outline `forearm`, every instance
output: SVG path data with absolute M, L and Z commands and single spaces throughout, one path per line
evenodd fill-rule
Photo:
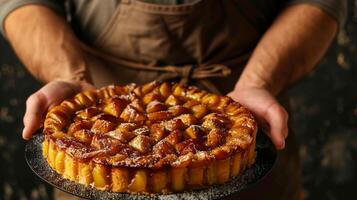
M 5 29 L 6 35 L 17 55 L 24 64 L 35 77 L 44 82 L 48 82 L 56 79 L 79 80 L 90 80 L 86 65 L 85 53 L 80 49 L 80 42 L 73 33 L 69 26 L 62 17 L 58 16 L 55 12 L 48 8 L 38 5 L 28 5 L 15 10 L 6 18 L 5 25 Z
M 299 79 L 312 70 L 322 57 L 328 48 L 336 33 L 337 27 L 336 21 L 318 8 L 308 5 L 296 5 L 287 8 L 280 14 L 270 28 L 264 35 L 254 51 L 237 84 L 236 88 L 249 86 L 266 88 L 274 95 L 276 95 L 292 83 Z

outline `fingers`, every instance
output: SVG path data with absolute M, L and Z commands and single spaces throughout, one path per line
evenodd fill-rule
M 81 91 L 95 88 L 90 84 L 86 83 L 62 81 L 53 81 L 43 87 L 38 91 L 29 97 L 26 103 L 26 110 L 23 121 L 24 123 L 24 127 L 22 135 L 25 140 L 30 139 L 33 134 L 40 128 L 43 123 L 43 119 L 45 114 L 47 110 L 56 105 L 65 99 L 66 99 Z
M 260 127 L 264 130 L 271 139 L 277 149 L 283 149 L 285 146 L 285 139 L 288 135 L 288 114 L 271 93 L 264 89 L 260 88 L 245 88 L 238 91 L 233 91 L 227 95 L 235 99 L 250 110 L 255 116 L 258 122 Z
M 69 82 L 61 81 L 55 81 L 46 85 L 39 90 L 39 92 L 42 92 L 48 101 L 47 107 L 46 111 L 48 108 L 52 108 L 55 105 L 59 103 L 63 100 L 80 91 L 81 87 L 77 84 L 73 84 Z
M 40 90 L 29 97 L 26 102 L 26 111 L 23 120 L 24 124 L 24 128 L 22 134 L 23 139 L 27 140 L 31 138 L 32 134 L 40 128 L 42 123 L 43 115 L 46 112 L 48 103 L 46 97 Z
M 80 86 L 80 90 L 83 91 L 95 89 L 94 85 L 91 84 L 86 82 L 81 82 L 79 86 Z
M 288 135 L 288 128 L 287 123 L 288 119 L 288 115 L 285 109 L 276 102 L 276 103 L 271 104 L 266 110 L 265 119 L 269 125 L 270 129 L 270 134 L 269 134 L 273 142 L 277 149 L 284 149 L 285 145 L 285 139 Z

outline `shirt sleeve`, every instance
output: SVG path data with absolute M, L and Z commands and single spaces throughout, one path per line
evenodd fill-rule
M 4 27 L 4 23 L 6 18 L 11 12 L 20 7 L 31 4 L 38 4 L 49 7 L 58 13 L 62 15 L 64 15 L 64 11 L 63 6 L 56 1 L 54 0 L 0 0 L 0 30 L 1 34 L 5 37 Z
M 293 0 L 289 1 L 288 5 L 297 4 L 304 4 L 302 3 L 314 5 L 320 8 L 335 19 L 338 23 L 340 28 L 344 26 L 347 18 L 347 0 Z

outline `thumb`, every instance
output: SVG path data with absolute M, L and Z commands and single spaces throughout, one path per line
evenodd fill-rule
M 269 134 L 273 142 L 278 149 L 284 149 L 285 145 L 285 138 L 287 137 L 288 133 L 288 128 L 287 124 L 288 118 L 288 114 L 286 110 L 275 100 L 276 101 L 266 108 L 266 111 L 260 116 L 267 122 L 269 126 Z
M 95 87 L 89 83 L 81 82 L 58 81 L 54 81 L 49 83 L 33 94 L 27 99 L 26 104 L 26 110 L 23 121 L 24 123 L 24 129 L 22 134 L 23 138 L 27 140 L 30 139 L 34 132 L 35 132 L 42 126 L 43 122 L 43 117 L 47 110 L 65 99 L 79 92 L 85 90 L 92 89 Z
M 32 134 L 40 128 L 42 123 L 43 115 L 46 111 L 48 106 L 48 102 L 45 95 L 40 91 L 38 91 L 29 97 L 26 102 L 26 111 L 23 119 L 24 127 L 22 134 L 23 139 L 27 140 L 31 138 Z

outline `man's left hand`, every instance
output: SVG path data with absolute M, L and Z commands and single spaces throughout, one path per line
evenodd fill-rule
M 284 149 L 285 145 L 285 139 L 288 135 L 288 115 L 287 111 L 283 108 L 272 94 L 267 90 L 263 88 L 255 87 L 247 86 L 249 87 L 243 87 L 237 88 L 228 94 L 226 94 L 250 110 L 257 119 L 259 124 L 271 139 L 277 149 Z

